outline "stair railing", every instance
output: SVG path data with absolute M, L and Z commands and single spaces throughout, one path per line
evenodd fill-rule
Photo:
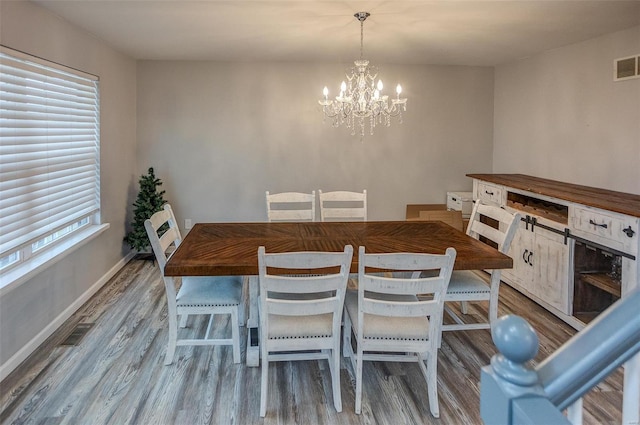
M 522 317 L 511 315 L 500 317 L 492 328 L 492 337 L 499 353 L 493 356 L 490 365 L 483 367 L 481 377 L 480 413 L 485 425 L 568 424 L 572 423 L 561 413 L 566 408 L 581 409 L 581 397 L 626 362 L 631 360 L 635 367 L 640 359 L 640 317 L 638 311 L 640 304 L 640 289 L 637 289 L 615 303 L 533 369 L 525 365 L 537 355 L 539 340 L 533 328 Z M 625 388 L 626 408 L 634 411 L 623 412 L 623 423 L 638 423 L 638 389 L 635 385 L 630 388 Z M 571 416 L 581 418 L 580 414 L 574 411 Z

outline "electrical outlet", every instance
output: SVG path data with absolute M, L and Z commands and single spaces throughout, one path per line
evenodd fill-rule
M 192 224 L 192 220 L 190 219 L 185 219 L 185 223 L 184 225 L 187 230 L 192 228 L 193 227 Z

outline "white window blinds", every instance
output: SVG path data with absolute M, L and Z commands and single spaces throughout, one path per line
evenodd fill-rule
M 20 249 L 99 211 L 99 95 L 97 78 L 3 48 L 0 52 L 0 258 Z

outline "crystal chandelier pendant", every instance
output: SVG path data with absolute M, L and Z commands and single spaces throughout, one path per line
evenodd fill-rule
M 381 79 L 375 80 L 378 76 L 377 68 L 370 65 L 368 60 L 363 59 L 363 29 L 364 21 L 371 15 L 367 12 L 359 12 L 354 15 L 360 22 L 361 28 L 361 42 L 360 59 L 353 62 L 355 66 L 346 73 L 346 80 L 342 82 L 339 95 L 334 100 L 329 98 L 329 89 L 325 86 L 323 90 L 324 98 L 318 101 L 322 108 L 324 116 L 323 120 L 330 118 L 334 127 L 345 126 L 351 129 L 351 134 L 355 136 L 357 127 L 362 138 L 365 134 L 365 128 L 368 121 L 371 136 L 373 135 L 375 126 L 380 125 L 390 126 L 392 117 L 398 117 L 398 123 L 402 123 L 402 112 L 406 111 L 406 98 L 401 98 L 402 89 L 399 83 L 396 88 L 396 97 L 392 99 L 382 93 L 384 87 Z

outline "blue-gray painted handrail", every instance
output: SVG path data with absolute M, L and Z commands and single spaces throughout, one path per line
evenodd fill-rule
M 570 424 L 561 412 L 572 404 L 640 351 L 640 316 L 637 311 L 640 304 L 640 287 L 615 303 L 536 367 L 532 369 L 526 365 L 536 354 L 538 346 L 537 334 L 522 317 L 512 315 L 500 317 L 492 326 L 492 338 L 499 352 L 491 358 L 491 364 L 482 368 L 480 406 L 482 420 L 488 425 L 534 424 L 540 423 L 559 424 Z
M 640 303 L 640 287 L 619 300 L 605 311 L 535 368 L 541 385 L 552 403 L 562 410 L 568 407 L 633 356 L 640 351 L 640 317 L 638 310 Z

